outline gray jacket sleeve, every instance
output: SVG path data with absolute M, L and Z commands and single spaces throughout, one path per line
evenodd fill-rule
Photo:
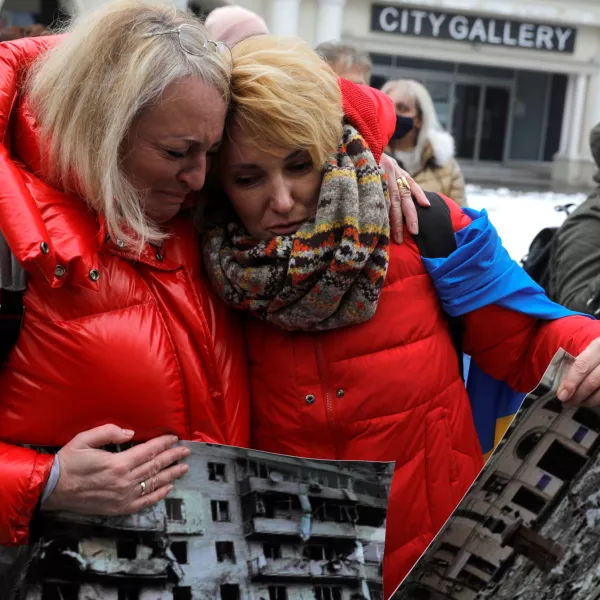
M 552 277 L 552 295 L 554 300 L 572 310 L 591 314 L 600 315 L 600 187 L 574 212 L 567 219 L 557 233 L 552 251 L 551 265 Z

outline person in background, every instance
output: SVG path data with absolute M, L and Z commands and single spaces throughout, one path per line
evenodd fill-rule
M 324 42 L 316 47 L 315 51 L 326 61 L 338 76 L 358 84 L 369 85 L 372 65 L 369 55 L 353 46 L 336 42 Z
M 377 90 L 356 86 L 364 95 L 362 128 L 342 119 L 344 86 L 354 85 L 337 77 L 309 46 L 299 40 L 261 36 L 245 40 L 233 47 L 232 102 L 215 170 L 220 184 L 205 202 L 203 249 L 206 272 L 219 296 L 230 306 L 247 313 L 246 326 L 251 392 L 251 446 L 259 450 L 318 459 L 396 461 L 388 511 L 384 575 L 387 598 L 454 509 L 482 466 L 482 454 L 456 351 L 440 301 L 458 308 L 464 317 L 464 349 L 485 372 L 523 392 L 535 387 L 559 347 L 580 358 L 561 385 L 559 399 L 599 404 L 600 322 L 562 310 L 531 315 L 514 301 L 523 296 L 528 304 L 550 304 L 546 297 L 527 293 L 527 275 L 509 258 L 485 213 L 461 208 L 448 199 L 440 199 L 458 246 L 448 259 L 436 259 L 431 277 L 413 237 L 407 234 L 404 245 L 390 244 L 386 202 L 387 186 L 377 163 L 395 127 L 395 109 L 388 97 L 380 113 L 369 105 Z
M 257 14 L 245 8 L 235 5 L 230 5 L 217 8 L 210 12 L 205 21 L 205 25 L 212 39 L 219 42 L 223 42 L 232 47 L 238 42 L 248 37 L 256 35 L 264 35 L 269 33 L 268 28 L 264 20 Z
M 453 137 L 442 129 L 438 119 L 433 101 L 427 89 L 419 82 L 412 80 L 397 80 L 387 82 L 381 90 L 390 96 L 395 105 L 397 117 L 396 131 L 389 145 L 389 151 L 402 167 L 408 171 L 414 179 L 426 191 L 441 193 L 450 198 L 460 206 L 466 206 L 464 180 L 459 166 L 455 158 L 455 145 Z
M 590 314 L 597 317 L 600 315 L 600 123 L 590 131 L 590 145 L 592 154 L 599 170 L 594 178 L 598 186 L 588 197 L 565 221 L 556 233 L 552 242 L 549 266 L 549 294 L 555 301 L 573 310 Z

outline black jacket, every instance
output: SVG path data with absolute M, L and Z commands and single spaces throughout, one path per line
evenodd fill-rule
M 551 276 L 549 293 L 554 300 L 573 310 L 600 316 L 600 171 L 594 177 L 598 186 L 590 195 L 566 220 L 557 233 L 553 241 L 550 266 Z M 600 124 L 592 129 L 590 136 L 591 151 L 600 170 Z

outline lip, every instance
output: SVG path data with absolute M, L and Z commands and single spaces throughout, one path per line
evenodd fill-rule
M 277 235 L 288 235 L 294 233 L 304 224 L 306 219 L 285 223 L 279 225 L 273 226 L 268 228 L 269 231 L 274 233 Z
M 185 194 L 162 191 L 161 194 L 169 198 L 171 203 L 178 204 L 182 204 L 185 200 L 188 194 L 187 191 Z

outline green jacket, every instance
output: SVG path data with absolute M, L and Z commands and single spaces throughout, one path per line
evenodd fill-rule
M 573 310 L 600 316 L 600 171 L 594 177 L 598 186 L 589 196 L 565 221 L 555 236 L 551 253 L 549 295 L 557 302 Z M 590 136 L 590 146 L 595 161 L 600 169 L 600 123 L 592 129 Z

